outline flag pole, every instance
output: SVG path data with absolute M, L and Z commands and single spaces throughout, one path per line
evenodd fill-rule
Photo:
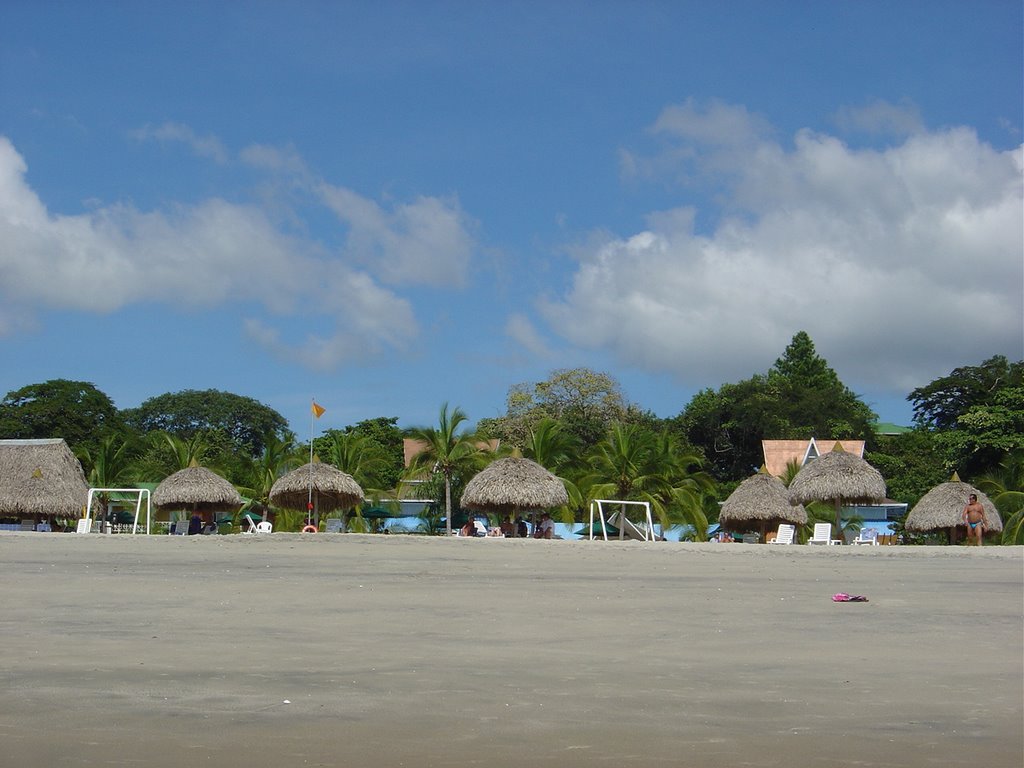
M 307 525 L 312 525 L 312 512 L 313 508 L 312 497 L 312 477 L 313 469 L 312 465 L 313 459 L 313 436 L 314 420 L 316 413 L 315 397 L 311 399 L 310 416 L 310 452 L 308 482 L 307 515 Z

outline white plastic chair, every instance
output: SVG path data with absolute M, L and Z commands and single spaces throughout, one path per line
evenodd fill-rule
M 271 522 L 267 521 L 261 521 L 256 524 L 256 534 L 272 533 L 273 527 Z

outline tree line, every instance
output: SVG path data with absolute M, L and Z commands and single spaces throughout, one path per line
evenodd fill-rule
M 916 416 L 911 431 L 886 436 L 875 432 L 876 413 L 843 383 L 801 330 L 766 373 L 696 393 L 675 417 L 661 418 L 629 402 L 612 376 L 585 368 L 557 370 L 542 382 L 516 384 L 509 389 L 504 416 L 480 420 L 472 430 L 462 409 L 442 405 L 437 424 L 402 430 L 393 416 L 371 418 L 314 438 L 313 453 L 353 476 L 371 498 L 391 497 L 414 476 L 451 522 L 459 515 L 458 499 L 466 482 L 489 461 L 511 452 L 533 459 L 563 479 L 571 497 L 563 518 L 579 520 L 590 498 L 647 500 L 663 525 L 684 527 L 690 537 L 701 538 L 729 492 L 762 465 L 762 439 L 857 439 L 866 441 L 865 458 L 884 474 L 891 498 L 912 505 L 926 492 L 955 473 L 990 494 L 1006 520 L 1006 541 L 1022 540 L 1021 510 L 1024 485 L 1024 362 L 995 356 L 979 364 L 960 367 L 907 395 Z M 195 462 L 222 473 L 259 507 L 267 508 L 270 487 L 279 476 L 308 460 L 310 445 L 299 442 L 280 413 L 250 397 L 212 390 L 160 394 L 131 409 L 117 410 L 110 398 L 90 383 L 59 379 L 22 387 L 0 400 L 0 438 L 63 437 L 81 459 L 91 486 L 110 487 L 162 478 Z M 403 463 L 404 437 L 415 437 L 425 448 L 407 469 Z M 488 447 L 501 442 L 497 454 Z

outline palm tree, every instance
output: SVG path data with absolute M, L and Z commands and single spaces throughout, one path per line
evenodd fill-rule
M 540 420 L 529 430 L 522 453 L 525 457 L 534 461 L 557 476 L 565 486 L 569 499 L 568 504 L 562 509 L 561 514 L 564 523 L 571 524 L 575 521 L 575 512 L 585 505 L 579 487 L 568 477 L 577 463 L 579 441 L 573 434 L 563 428 L 562 424 L 554 419 L 546 417 Z
M 596 445 L 589 458 L 590 472 L 583 481 L 588 489 L 589 498 L 605 498 L 648 502 L 663 528 L 682 523 L 686 523 L 703 532 L 707 529 L 707 518 L 703 510 L 705 494 L 713 490 L 713 482 L 709 476 L 693 469 L 701 463 L 698 457 L 682 452 L 675 438 L 666 432 L 657 434 L 639 425 L 615 423 L 605 439 Z
M 423 448 L 411 458 L 406 473 L 406 479 L 416 479 L 426 471 L 442 475 L 444 479 L 446 524 L 446 532 L 449 536 L 452 531 L 452 515 L 451 492 L 453 479 L 463 473 L 468 473 L 479 467 L 483 453 L 478 445 L 479 440 L 474 433 L 467 431 L 458 432 L 459 427 L 469 418 L 458 406 L 450 412 L 446 403 L 441 406 L 438 427 L 418 427 L 407 430 L 407 436 L 422 443 Z
M 1007 453 L 996 470 L 981 477 L 977 482 L 977 487 L 987 495 L 996 506 L 1004 520 L 1002 544 L 1024 544 L 1024 450 L 1015 450 Z
M 103 487 L 107 488 L 120 487 L 134 480 L 133 472 L 134 468 L 133 463 L 138 450 L 138 441 L 131 436 L 112 434 L 105 437 L 93 448 L 83 447 L 77 454 L 83 465 L 89 485 L 95 488 Z
M 263 453 L 257 458 L 248 460 L 247 479 L 244 485 L 239 487 L 239 491 L 250 498 L 253 506 L 260 510 L 262 518 L 266 520 L 269 507 L 269 493 L 276 480 L 301 463 L 301 457 L 297 454 L 294 438 L 290 436 L 282 440 L 273 433 L 264 436 L 262 440 L 264 447 Z

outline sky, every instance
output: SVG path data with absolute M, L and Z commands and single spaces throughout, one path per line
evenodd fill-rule
M 997 354 L 1024 359 L 1023 4 L 1017 0 L 873 2 L 572 2 L 67 2 L 4 0 L 0 4 L 0 394 L 54 378 L 89 381 L 126 409 L 169 391 L 216 389 L 255 398 L 283 414 L 300 438 L 385 415 L 404 427 L 436 424 L 442 403 L 461 407 L 472 421 L 504 415 L 510 386 L 545 381 L 557 369 L 585 367 L 614 376 L 628 401 L 665 418 L 678 415 L 697 392 L 766 372 L 802 329 L 841 379 L 886 421 L 911 423 L 910 390 Z M 309 413 L 312 398 L 327 410 L 314 425 Z

